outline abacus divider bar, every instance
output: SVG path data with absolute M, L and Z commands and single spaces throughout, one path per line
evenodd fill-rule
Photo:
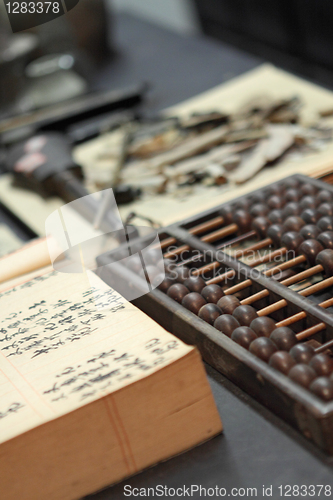
M 301 272 L 284 280 L 280 282 L 282 285 L 289 286 L 293 284 L 308 278 L 323 271 L 323 268 L 320 264 L 311 268 Z M 252 295 L 241 301 L 241 305 L 249 305 L 259 300 L 268 296 L 270 292 L 266 289 Z
M 326 350 L 331 348 L 332 346 L 333 348 L 333 340 L 331 340 L 327 342 L 319 347 L 315 349 L 315 353 L 318 354 L 319 354 L 326 351 Z
M 287 249 L 283 247 L 259 258 L 248 264 L 247 265 L 252 268 L 265 263 L 278 256 L 284 255 L 287 251 Z M 206 282 L 206 285 L 219 283 L 225 279 L 233 276 L 235 272 L 234 270 L 227 272 L 212 279 Z
M 307 314 L 303 311 L 298 313 L 297 313 L 281 321 L 276 324 L 276 327 L 288 326 L 297 322 L 307 317 Z M 324 309 L 333 306 L 333 298 L 331 298 L 319 304 L 318 305 Z
M 209 221 L 202 223 L 188 230 L 189 233 L 193 235 L 201 234 L 202 233 L 209 230 L 214 229 L 220 225 L 223 224 L 224 220 L 223 217 L 219 216 L 214 218 Z M 177 243 L 177 239 L 173 237 L 169 237 L 161 242 L 160 245 L 161 248 L 164 249 L 173 244 Z
M 333 277 L 330 277 L 303 290 L 298 294 L 306 297 L 322 290 L 332 285 L 333 285 Z M 262 309 L 257 312 L 258 316 L 266 316 L 275 312 L 279 310 L 287 305 L 287 300 L 283 299 Z
M 216 248 L 218 249 L 222 249 L 227 247 L 230 246 L 236 245 L 253 237 L 257 236 L 257 232 L 254 230 L 253 230 L 249 232 L 232 239 L 227 242 L 217 246 Z

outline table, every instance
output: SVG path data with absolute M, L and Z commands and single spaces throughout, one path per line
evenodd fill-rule
M 149 488 L 160 485 L 176 488 L 193 484 L 206 488 L 225 487 L 228 493 L 234 488 L 257 488 L 257 498 L 264 498 L 262 488 L 273 485 L 273 498 L 280 498 L 278 485 L 289 485 L 332 484 L 332 459 L 326 456 L 289 426 L 242 391 L 212 368 L 206 365 L 209 380 L 225 429 L 224 434 L 190 451 L 147 470 L 128 480 L 89 497 L 93 500 L 124 499 L 124 486 L 129 485 L 133 488 Z M 255 67 L 263 61 L 225 44 L 202 37 L 186 38 L 123 13 L 115 18 L 115 38 L 119 53 L 112 63 L 107 64 L 95 75 L 92 83 L 95 89 L 120 86 L 136 82 L 148 80 L 152 85 L 147 106 L 152 113 L 191 97 Z M 191 498 L 203 498 L 197 491 Z M 245 492 L 244 498 L 251 498 L 251 492 Z

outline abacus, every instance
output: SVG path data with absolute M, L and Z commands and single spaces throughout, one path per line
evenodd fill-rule
M 302 432 L 307 437 L 328 453 L 333 455 L 333 309 L 333 187 L 323 182 L 300 175 L 290 177 L 159 231 L 166 275 L 162 282 L 154 270 L 154 247 L 148 253 L 149 278 L 152 283 L 159 283 L 158 288 L 134 301 L 137 306 L 168 330 L 186 342 L 197 346 L 205 361 Z M 102 278 L 121 293 L 122 280 L 136 284 L 139 279 L 135 263 L 125 269 L 122 265 L 117 266 L 116 276 L 110 273 L 107 266 L 114 251 L 98 256 L 99 273 Z M 148 239 L 142 238 L 136 241 L 137 248 L 144 248 Z

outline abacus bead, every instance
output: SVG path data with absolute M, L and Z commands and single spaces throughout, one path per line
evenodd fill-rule
M 258 204 L 253 205 L 250 210 L 250 215 L 254 218 L 260 216 L 266 216 L 269 211 L 269 209 L 267 205 L 262 203 L 258 203 Z
M 240 233 L 244 233 L 250 231 L 251 228 L 252 218 L 248 212 L 244 210 L 237 210 L 234 214 L 233 220 L 236 225 L 238 226 L 238 232 Z
M 274 329 L 270 336 L 270 338 L 277 346 L 279 350 L 284 351 L 290 351 L 291 348 L 295 345 L 297 341 L 295 333 L 289 328 L 287 327 L 281 327 Z
M 240 306 L 240 301 L 235 297 L 231 295 L 223 297 L 217 302 L 217 304 L 220 308 L 224 314 L 232 314 L 235 309 L 239 306 Z
M 276 329 L 275 323 L 271 318 L 264 316 L 260 317 L 257 317 L 251 322 L 250 327 L 256 334 L 259 337 L 266 337 L 268 338 L 274 329 Z
M 165 293 L 167 293 L 168 289 L 174 284 L 174 280 L 169 276 L 166 275 L 163 281 L 158 285 L 158 289 Z M 158 280 L 159 279 L 161 275 L 156 276 L 156 280 Z
M 333 231 L 327 231 L 320 233 L 320 234 L 317 238 L 317 240 L 321 243 L 324 248 L 333 249 Z
M 308 365 L 303 363 L 304 364 L 297 364 L 289 370 L 288 377 L 293 380 L 293 381 L 306 388 L 308 388 L 313 381 L 317 376 L 316 372 L 309 366 Z
M 294 358 L 297 363 L 308 364 L 311 360 L 312 358 L 315 354 L 314 348 L 308 344 L 302 343 L 294 345 L 289 352 L 292 357 Z
M 282 230 L 283 232 L 296 231 L 296 232 L 300 230 L 305 224 L 304 220 L 300 217 L 296 216 L 291 216 L 286 219 L 282 225 Z
M 252 223 L 252 227 L 256 232 L 259 239 L 263 239 L 266 237 L 267 231 L 271 224 L 270 220 L 266 217 L 265 216 L 261 216 L 255 218 Z
M 333 360 L 327 354 L 321 353 L 322 354 L 317 354 L 313 356 L 309 364 L 316 372 L 319 376 L 328 376 L 332 372 L 333 366 Z
M 222 289 L 219 285 L 213 284 L 205 286 L 201 291 L 201 294 L 207 302 L 216 304 L 218 302 L 220 298 L 224 297 L 224 293 Z
M 256 335 L 252 329 L 246 326 L 240 326 L 234 330 L 230 338 L 240 345 L 245 348 L 248 349 L 250 345 L 257 337 Z
M 167 295 L 174 300 L 179 303 L 181 303 L 183 299 L 189 292 L 189 291 L 183 284 L 177 283 L 173 284 L 169 289 L 168 288 Z
M 252 307 L 248 305 L 240 305 L 240 306 L 236 308 L 233 312 L 233 316 L 237 319 L 241 326 L 249 326 L 252 321 L 256 318 L 258 317 L 256 310 Z
M 252 204 L 251 205 L 251 201 L 247 198 L 243 198 L 235 203 L 235 208 L 238 209 L 248 210 Z
M 318 254 L 316 258 L 316 264 L 322 266 L 324 270 L 325 276 L 329 277 L 333 276 L 333 250 L 331 249 L 326 249 L 318 253 Z
M 225 205 L 220 209 L 219 214 L 223 217 L 224 221 L 223 223 L 224 225 L 228 225 L 232 223 L 233 221 L 234 208 L 230 205 Z
M 310 385 L 309 389 L 315 394 L 325 401 L 329 401 L 333 399 L 333 381 L 328 378 L 329 377 L 321 376 L 314 380 Z
M 311 195 L 310 196 L 316 195 L 317 191 L 318 191 L 316 187 L 313 185 L 309 183 L 306 183 L 301 186 L 300 190 L 303 196 Z
M 240 325 L 236 319 L 231 315 L 227 314 L 223 314 L 216 319 L 214 323 L 214 327 L 229 337 L 231 337 L 231 335 L 235 329 L 239 327 Z
M 267 237 L 271 239 L 273 243 L 274 246 L 278 248 L 281 244 L 282 232 L 282 226 L 278 224 L 272 224 L 274 225 L 270 226 L 267 232 Z
M 288 178 L 284 181 L 284 185 L 286 189 L 298 189 L 300 185 L 300 181 L 296 178 L 294 177 L 290 177 L 292 178 Z
M 316 240 L 312 239 L 308 239 L 303 242 L 299 247 L 299 249 L 298 253 L 303 255 L 306 257 L 308 265 L 311 267 L 315 266 L 317 256 L 323 249 L 322 245 Z
M 316 198 L 312 196 L 304 196 L 299 203 L 301 210 L 304 210 L 308 208 L 312 208 L 312 209 L 316 208 L 317 204 Z
M 187 309 L 194 313 L 194 314 L 198 314 L 198 313 L 202 306 L 204 306 L 206 303 L 205 299 L 198 293 L 196 292 L 191 292 L 184 297 L 182 301 L 182 305 Z
M 283 194 L 285 190 L 285 187 L 281 184 L 271 184 L 267 190 L 267 194 L 268 196 L 272 196 L 276 195 L 279 196 Z
M 292 368 L 294 367 L 296 363 L 294 359 L 292 358 L 288 352 L 284 351 L 277 351 L 270 357 L 269 361 L 269 365 L 279 371 L 287 375 L 291 369 Z
M 281 209 L 284 205 L 285 204 L 283 199 L 279 196 L 275 195 L 273 195 L 268 198 L 267 203 L 268 206 L 271 210 L 276 209 Z
M 199 276 L 190 276 L 189 278 L 184 281 L 184 285 L 192 292 L 196 292 L 200 293 L 202 290 L 206 285 L 205 281 Z
M 288 202 L 282 210 L 282 214 L 284 219 L 291 216 L 296 216 L 300 214 L 301 212 L 301 210 L 299 204 L 296 202 Z
M 316 225 L 312 224 L 308 224 L 304 226 L 303 226 L 300 231 L 299 233 L 305 240 L 310 239 L 316 239 L 320 233 L 320 231 L 318 227 Z
M 176 274 L 176 281 L 183 284 L 190 276 L 190 271 L 187 267 L 183 266 L 181 266 L 174 270 L 174 271 Z
M 283 222 L 283 218 L 282 211 L 280 210 L 275 210 L 277 209 L 273 210 L 267 216 L 271 223 L 272 224 L 280 224 Z
M 266 193 L 265 195 L 264 191 L 261 190 L 251 195 L 251 200 L 253 205 L 256 204 L 260 204 L 265 203 L 266 197 Z
M 322 203 L 322 204 L 318 206 L 317 211 L 323 216 L 332 216 L 333 214 L 333 205 L 330 203 Z
M 317 224 L 319 228 L 322 232 L 327 231 L 332 231 L 333 229 L 333 217 L 329 216 L 324 216 L 318 220 Z
M 321 190 L 317 195 L 318 202 L 322 203 L 329 202 L 333 201 L 333 195 L 330 191 L 326 190 Z
M 304 221 L 307 224 L 316 224 L 318 220 L 322 217 L 322 214 L 315 209 L 312 209 L 308 208 L 303 211 L 300 216 Z
M 212 325 L 213 325 L 215 321 L 222 313 L 221 309 L 215 304 L 211 303 L 209 303 L 205 305 L 199 310 L 199 317 L 208 323 Z
M 260 337 L 256 339 L 250 344 L 249 350 L 251 353 L 255 355 L 262 360 L 266 362 L 268 362 L 271 356 L 277 351 L 277 347 L 276 346 L 269 338 L 264 337 Z
M 296 202 L 300 200 L 301 196 L 301 194 L 299 190 L 297 189 L 291 189 L 293 188 L 289 189 L 285 192 L 285 200 L 288 202 Z
M 303 242 L 304 240 L 298 232 L 291 231 L 284 233 L 281 239 L 281 246 L 287 248 L 288 251 L 291 251 L 298 255 L 298 250 L 300 246 Z

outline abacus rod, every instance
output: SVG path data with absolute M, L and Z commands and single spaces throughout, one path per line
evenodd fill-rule
M 223 224 L 224 220 L 223 217 L 219 216 L 207 222 L 205 222 L 188 230 L 189 233 L 193 235 L 201 234 L 202 233 L 209 230 L 214 229 L 220 225 Z M 176 243 L 177 243 L 177 239 L 173 237 L 169 237 L 161 241 L 160 246 L 163 249 L 167 248 L 167 247 Z
M 266 276 L 271 276 L 275 274 L 279 271 L 283 271 L 300 263 L 304 262 L 305 257 L 302 255 L 281 264 L 265 271 L 262 273 Z M 252 280 L 248 279 L 235 285 L 224 291 L 225 295 L 230 295 L 238 292 L 252 285 Z M 289 264 L 293 261 L 292 265 Z
M 238 226 L 235 224 L 231 224 L 231 225 L 213 232 L 199 239 L 202 239 L 200 240 L 206 243 L 210 243 L 215 241 L 228 234 L 231 234 L 238 230 Z M 183 245 L 172 251 L 168 252 L 164 255 L 164 258 L 168 258 L 177 255 L 181 254 L 183 252 L 190 250 L 190 246 L 188 245 Z
M 323 267 L 321 265 L 317 265 L 312 268 L 308 269 L 286 279 L 280 282 L 282 284 L 286 286 L 290 286 L 294 284 L 310 277 L 323 271 Z M 241 301 L 241 305 L 249 305 L 259 300 L 268 296 L 270 292 L 266 289 L 265 289 Z
M 281 321 L 276 324 L 276 327 L 288 326 L 298 321 L 306 318 L 307 314 L 303 311 L 298 313 L 297 313 Z M 325 309 L 326 308 L 333 306 L 333 298 L 325 301 L 317 305 Z
M 263 256 L 249 264 L 249 267 L 255 267 L 261 264 L 263 264 L 270 261 L 270 259 L 283 255 L 287 252 L 287 248 L 282 248 L 269 253 L 269 254 Z M 223 281 L 223 279 L 234 276 L 235 270 L 231 270 L 227 272 L 210 280 L 206 282 L 207 285 L 219 283 L 219 282 Z
M 253 252 L 253 251 L 260 250 L 268 246 L 267 241 L 271 241 L 270 239 L 266 239 L 246 249 L 238 251 L 236 254 L 230 257 L 237 258 L 240 256 L 244 257 Z M 207 271 L 209 272 L 216 269 L 217 268 L 221 265 L 217 260 L 213 262 L 205 265 L 200 268 L 198 268 L 193 271 L 193 275 L 199 275 L 203 274 Z
M 316 354 L 322 353 L 323 352 L 332 347 L 333 347 L 333 340 L 331 340 L 327 342 L 314 350 Z
M 238 237 L 228 241 L 229 242 L 216 246 L 216 250 L 220 250 L 226 247 L 232 246 L 248 239 L 253 236 L 256 236 L 257 232 L 253 230 L 253 231 L 250 232 Z M 196 262 L 198 258 L 198 256 L 193 256 L 188 259 L 179 263 L 175 264 L 178 266 L 183 265 L 187 265 L 191 263 Z M 251 248 L 254 252 L 254 250 L 264 248 L 260 246 L 257 247 L 259 248 L 252 249 L 252 246 Z M 264 242 L 262 242 L 257 243 L 259 244 L 253 245 L 255 247 L 260 244 L 260 245 Z M 202 255 L 199 260 L 201 260 L 204 256 Z
M 306 297 L 324 289 L 332 285 L 333 285 L 333 277 L 330 277 L 303 290 L 298 294 Z M 286 306 L 288 302 L 284 299 L 281 300 L 262 309 L 257 312 L 258 316 L 266 316 Z
M 322 322 L 307 329 L 297 334 L 296 335 L 297 340 L 303 340 L 317 333 L 326 329 L 326 324 Z

